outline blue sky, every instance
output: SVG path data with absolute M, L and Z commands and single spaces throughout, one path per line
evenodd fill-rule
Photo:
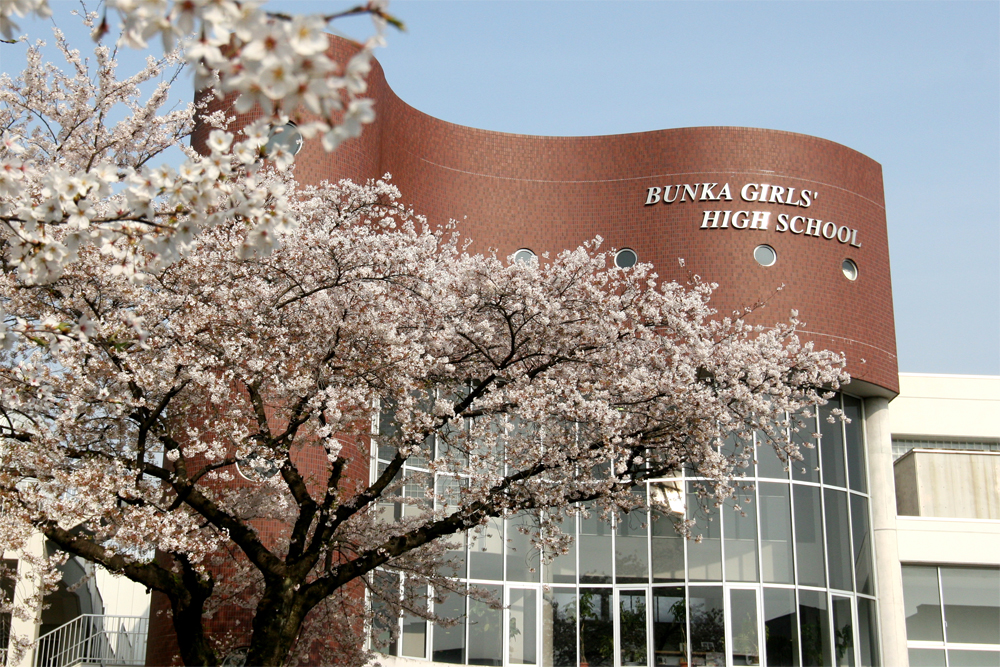
M 388 47 L 377 52 L 393 90 L 414 107 L 447 121 L 496 131 L 562 135 L 611 134 L 703 125 L 733 125 L 779 129 L 819 136 L 853 148 L 882 163 L 886 195 L 900 371 L 1000 375 L 1000 2 L 471 2 L 399 0 L 389 8 L 409 26 L 406 33 L 389 32 Z M 332 11 L 341 4 L 317 0 L 271 3 L 285 11 Z M 335 27 L 354 37 L 364 37 L 364 23 L 352 21 Z M 55 0 L 56 15 L 67 13 L 76 3 Z

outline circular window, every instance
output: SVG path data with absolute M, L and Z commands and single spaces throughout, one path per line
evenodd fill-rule
M 529 264 L 537 259 L 535 253 L 529 249 L 524 248 L 517 251 L 514 255 L 514 262 L 520 264 Z
M 776 252 L 770 245 L 758 245 L 753 251 L 753 255 L 756 262 L 762 266 L 770 266 L 775 264 L 777 257 Z
M 854 281 L 858 278 L 858 268 L 855 262 L 850 259 L 844 259 L 842 263 L 842 269 L 843 273 L 849 280 Z
M 617 252 L 614 259 L 615 266 L 619 268 L 629 268 L 633 266 L 637 263 L 637 255 L 633 250 L 626 248 Z
M 277 461 L 266 459 L 255 453 L 246 458 L 238 460 L 236 466 L 239 473 L 246 479 L 252 482 L 261 482 L 272 477 L 278 473 L 280 466 Z
M 282 126 L 273 127 L 269 133 L 269 137 L 264 149 L 265 154 L 268 155 L 275 151 L 279 147 L 294 155 L 300 151 L 303 145 L 303 138 L 301 134 L 294 123 L 290 122 Z

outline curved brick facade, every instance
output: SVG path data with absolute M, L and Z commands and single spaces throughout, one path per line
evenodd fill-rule
M 297 161 L 297 175 L 303 181 L 377 178 L 389 172 L 407 204 L 436 224 L 455 218 L 477 252 L 495 248 L 504 256 L 526 246 L 539 254 L 573 247 L 600 235 L 607 248 L 631 247 L 663 277 L 684 282 L 691 272 L 720 285 L 715 297 L 717 309 L 724 314 L 764 300 L 767 305 L 750 318 L 757 323 L 774 323 L 798 309 L 807 337 L 820 347 L 846 353 L 855 383 L 852 393 L 893 395 L 899 391 L 881 165 L 855 151 L 824 139 L 785 132 L 736 127 L 702 127 L 594 137 L 545 137 L 499 133 L 460 126 L 436 119 L 409 107 L 391 91 L 377 62 L 370 75 L 370 93 L 375 101 L 377 119 L 360 138 L 327 155 L 316 142 L 307 142 Z M 777 250 L 778 262 L 766 269 L 753 260 L 754 247 L 765 243 Z M 746 184 L 777 186 L 767 188 L 768 203 L 746 201 L 740 194 Z M 664 186 L 697 186 L 696 202 L 681 188 L 671 187 L 672 204 L 662 204 Z M 860 267 L 857 281 L 847 280 L 840 265 L 848 257 Z M 343 61 L 353 46 L 334 39 L 331 49 L 336 60 Z M 706 212 L 718 210 L 717 228 L 702 228 Z M 768 219 L 767 230 L 752 228 L 754 211 Z M 661 203 L 646 205 L 649 188 L 660 188 Z M 727 183 L 732 200 L 711 201 Z
M 858 152 L 824 139 L 780 131 L 730 127 L 700 127 L 592 137 L 544 137 L 491 132 L 448 123 L 415 110 L 393 94 L 377 61 L 369 78 L 371 97 L 375 100 L 376 120 L 361 136 L 328 155 L 316 141 L 307 142 L 296 161 L 297 178 L 308 183 L 346 178 L 362 181 L 390 174 L 407 204 L 436 224 L 459 219 L 461 233 L 474 241 L 472 251 L 495 249 L 504 256 L 526 246 L 539 254 L 575 247 L 599 235 L 607 248 L 631 247 L 665 279 L 685 281 L 691 273 L 720 285 L 714 300 L 719 313 L 728 313 L 764 300 L 767 305 L 749 318 L 763 325 L 787 318 L 793 308 L 805 324 L 803 336 L 820 347 L 846 353 L 855 384 L 850 391 L 861 395 L 898 393 L 897 362 L 881 165 Z M 760 267 L 752 257 L 758 244 L 772 245 L 779 257 L 773 267 Z M 747 201 L 740 194 L 747 184 L 767 185 L 767 202 Z M 332 57 L 342 63 L 355 47 L 342 39 L 331 38 Z M 860 271 L 856 281 L 847 280 L 840 268 L 844 259 L 853 259 Z M 707 212 L 720 211 L 715 228 L 702 228 Z M 752 229 L 754 212 L 767 217 L 767 229 Z M 650 188 L 660 188 L 661 203 L 646 205 Z M 197 147 L 208 134 L 202 127 L 193 138 Z M 235 118 L 234 129 L 247 123 L 250 114 Z M 714 200 L 727 183 L 730 199 Z M 665 186 L 676 202 L 662 204 Z M 695 202 L 682 186 L 696 187 Z

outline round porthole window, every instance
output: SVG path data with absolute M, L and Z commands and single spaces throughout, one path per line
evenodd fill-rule
M 617 252 L 614 259 L 615 266 L 619 268 L 629 268 L 633 266 L 637 263 L 637 255 L 633 250 L 626 248 Z
M 524 248 L 517 251 L 514 255 L 514 262 L 520 264 L 529 264 L 537 259 L 535 253 L 529 249 Z
M 843 273 L 849 280 L 854 281 L 858 278 L 858 268 L 855 262 L 850 259 L 844 259 L 842 263 L 842 269 Z
M 294 123 L 290 122 L 284 125 L 273 127 L 270 132 L 268 140 L 264 148 L 265 155 L 269 155 L 280 147 L 293 155 L 297 154 L 301 149 L 303 145 L 303 138 L 301 134 Z
M 759 264 L 766 267 L 775 264 L 777 258 L 776 251 L 770 246 L 765 244 L 756 247 L 753 252 L 754 259 Z
M 241 476 L 252 482 L 262 482 L 278 473 L 280 466 L 276 461 L 264 458 L 256 454 L 251 454 L 251 456 L 237 461 L 236 467 Z

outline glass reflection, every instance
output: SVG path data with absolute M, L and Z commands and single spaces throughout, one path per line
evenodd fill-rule
M 690 532 L 694 536 L 700 536 L 701 541 L 687 540 L 688 562 L 688 578 L 693 581 L 722 581 L 721 530 L 718 507 L 714 507 L 712 498 L 700 499 L 697 493 L 698 483 L 689 481 L 687 500 L 688 518 L 696 521 Z
M 874 600 L 858 597 L 857 601 L 858 615 L 858 637 L 860 660 L 861 667 L 880 667 L 880 655 L 876 613 Z
M 847 461 L 850 488 L 856 491 L 867 492 L 862 414 L 862 400 L 849 396 L 842 396 L 845 417 L 851 422 L 844 424 L 846 439 Z
M 621 590 L 619 594 L 619 615 L 620 659 L 621 665 L 647 665 L 647 639 L 646 630 L 647 625 L 646 602 L 646 592 L 642 590 Z
M 727 581 L 752 582 L 758 581 L 757 555 L 757 532 L 756 507 L 752 500 L 752 491 L 751 498 L 743 498 L 739 510 L 731 506 L 726 508 L 724 519 L 725 549 L 725 576 Z
M 536 600 L 537 592 L 533 589 L 511 589 L 509 602 L 510 616 L 508 636 L 510 664 L 536 665 Z
M 943 637 L 938 576 L 936 567 L 902 566 L 902 574 L 907 640 L 942 641 Z
M 687 664 L 687 656 L 686 605 L 683 587 L 654 587 L 652 613 L 655 662 L 656 666 L 675 666 Z
M 506 544 L 506 579 L 510 581 L 531 582 L 538 582 L 540 575 L 540 554 L 538 550 L 532 543 L 530 536 L 537 533 L 538 527 L 535 517 L 530 514 L 521 514 L 506 522 L 507 535 Z
M 469 558 L 469 576 L 474 579 L 503 580 L 503 555 L 504 549 L 503 524 L 501 519 L 490 519 L 486 524 L 470 531 Z
M 763 571 L 763 581 L 769 583 L 794 583 L 793 574 L 793 556 L 790 499 L 790 488 L 788 484 L 762 482 L 758 486 L 761 528 L 761 563 Z
M 576 553 L 578 540 L 576 534 L 576 516 L 569 516 L 553 522 L 562 532 L 574 538 L 567 553 L 557 556 L 545 565 L 543 569 L 544 581 L 548 583 L 576 583 Z
M 600 512 L 594 509 L 591 503 L 584 506 L 590 509 L 589 516 L 580 515 L 580 548 L 579 552 L 580 564 L 580 583 L 610 583 L 612 574 L 612 548 L 611 527 L 609 523 L 600 516 Z
M 850 501 L 851 507 L 852 533 L 854 554 L 856 587 L 857 592 L 869 595 L 874 595 L 873 569 L 871 543 L 871 537 L 869 529 L 868 502 L 866 498 L 851 493 Z
M 708 664 L 724 665 L 726 660 L 724 599 L 722 587 L 699 587 L 691 586 L 689 590 L 689 615 L 691 646 L 691 660 L 693 664 Z
M 543 594 L 542 621 L 543 667 L 577 667 L 577 640 L 576 591 L 571 588 L 554 588 Z
M 466 596 L 455 593 L 447 593 L 443 602 L 435 604 L 435 615 L 445 619 L 460 619 L 456 625 L 446 626 L 435 624 L 433 634 L 432 659 L 437 662 L 455 664 L 465 664 L 465 628 Z
M 585 662 L 592 667 L 611 667 L 614 662 L 614 634 L 612 610 L 612 590 L 608 588 L 581 588 L 579 600 L 580 628 L 580 650 L 581 662 Z
M 830 630 L 826 594 L 821 592 L 808 590 L 799 590 L 800 645 L 802 654 L 802 667 L 824 667 L 832 662 L 832 654 L 830 642 Z
M 1000 574 L 1000 570 L 981 568 L 948 568 L 940 567 L 941 586 L 947 642 L 994 644 L 1000 644 Z
M 799 585 L 825 586 L 823 527 L 819 487 L 793 485 L 795 540 L 796 548 L 798 581 Z
M 766 664 L 770 667 L 799 667 L 798 633 L 794 590 L 789 589 L 764 588 L 764 603 Z
M 683 521 L 685 514 L 685 495 L 683 491 L 683 482 L 664 482 L 650 484 L 650 500 L 660 507 L 668 508 L 670 512 L 652 511 L 650 525 L 651 537 L 652 577 L 654 582 L 683 582 L 685 577 L 684 558 L 684 539 L 675 530 L 675 521 Z
M 494 609 L 485 602 L 470 598 L 468 619 L 469 633 L 468 653 L 470 665 L 502 665 L 503 661 L 502 640 L 502 613 L 500 609 Z M 502 590 L 500 586 L 490 585 L 478 586 L 501 600 Z
M 853 619 L 850 599 L 834 596 L 832 599 L 833 623 L 836 663 L 837 667 L 854 667 L 855 663 L 854 650 L 854 640 Z
M 821 469 L 823 484 L 841 487 L 847 487 L 847 475 L 845 461 L 843 431 L 843 425 L 840 417 L 834 416 L 833 411 L 840 408 L 840 397 L 835 397 L 825 405 L 819 407 L 819 422 L 821 437 L 820 447 L 822 464 Z
M 844 590 L 853 590 L 851 567 L 850 525 L 849 521 L 847 493 L 831 489 L 824 489 L 825 505 L 827 549 L 829 576 L 829 587 Z
M 625 514 L 619 514 L 616 523 L 616 544 L 615 555 L 616 583 L 646 583 L 648 579 L 648 550 L 647 531 L 648 515 L 646 510 L 638 509 Z
M 789 462 L 793 480 L 799 481 L 820 482 L 819 463 L 819 457 L 817 449 L 817 442 L 813 435 L 818 432 L 816 421 L 816 410 L 812 409 L 808 412 L 811 416 L 807 417 L 802 413 L 792 419 L 793 428 L 792 435 L 792 440 L 798 447 L 802 460 L 794 460 Z M 794 427 L 798 428 L 797 432 Z
M 759 643 L 757 605 L 757 594 L 755 590 L 732 589 L 730 593 L 730 624 L 732 641 L 731 650 L 731 657 L 733 665 L 759 665 Z

